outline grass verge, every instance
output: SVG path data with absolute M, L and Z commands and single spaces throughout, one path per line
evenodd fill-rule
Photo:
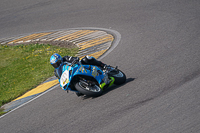
M 50 57 L 53 53 L 58 53 L 62 56 L 69 55 L 74 56 L 78 52 L 78 48 L 62 48 L 58 46 L 42 44 L 30 44 L 28 45 L 18 45 L 14 46 L 0 45 L 0 107 L 4 104 L 9 102 L 22 95 L 28 91 L 32 89 L 53 75 L 54 68 L 51 66 L 49 61 Z

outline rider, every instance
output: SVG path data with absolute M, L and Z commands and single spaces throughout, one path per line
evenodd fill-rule
M 50 62 L 53 67 L 55 68 L 54 73 L 57 78 L 60 79 L 62 74 L 62 65 L 66 62 L 71 63 L 80 61 L 79 60 L 79 58 L 78 57 L 66 56 L 65 56 L 62 58 L 59 54 L 55 53 L 50 57 Z M 106 69 L 107 65 L 103 63 L 102 62 L 97 60 L 93 57 L 86 55 L 88 56 L 85 56 L 82 60 L 81 58 L 81 63 L 84 64 L 91 65 L 95 65 L 101 67 L 102 69 Z M 84 95 L 78 92 L 76 92 L 77 97 L 78 96 L 81 96 Z
M 54 73 L 57 78 L 60 79 L 62 72 L 62 67 L 59 66 L 61 66 L 65 63 L 64 62 L 72 63 L 73 62 L 78 62 L 79 60 L 79 58 L 78 57 L 66 56 L 65 56 L 62 58 L 59 54 L 55 53 L 51 56 L 50 61 L 51 65 L 55 68 Z M 95 65 L 101 67 L 103 69 L 104 67 L 105 69 L 107 65 L 103 63 L 102 62 L 97 60 L 93 57 L 86 55 L 88 56 L 85 56 L 82 60 L 81 58 L 81 63 L 84 64 L 91 65 Z

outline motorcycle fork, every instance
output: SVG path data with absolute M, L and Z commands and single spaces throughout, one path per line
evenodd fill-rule
M 94 82 L 90 81 L 82 80 L 81 78 L 80 82 L 87 86 L 92 86 L 96 85 Z
M 113 85 L 115 80 L 114 77 L 110 77 L 109 76 L 110 80 L 109 82 L 111 82 L 107 84 L 105 83 L 100 84 L 100 88 L 103 90 Z

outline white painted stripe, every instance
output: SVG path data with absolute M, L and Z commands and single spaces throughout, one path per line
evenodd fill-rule
M 44 92 L 34 98 L 23 104 L 17 107 L 12 110 L 1 116 L 0 115 L 0 119 L 4 117 L 14 111 L 29 103 L 40 97 L 50 91 L 54 89 L 60 85 L 58 84 L 56 85 Z
M 83 52 L 79 57 L 81 57 L 89 55 L 96 53 L 100 51 L 107 50 L 108 48 L 107 47 L 103 49 L 97 49 L 96 51 L 88 52 L 84 54 Z
M 20 37 L 14 37 L 6 38 L 2 39 L 2 42 L 0 39 L 1 44 L 7 44 L 7 43 L 20 38 L 24 36 L 18 36 Z
M 72 40 L 78 45 L 80 43 L 91 40 L 102 37 L 107 35 L 109 34 L 102 33 L 102 32 L 97 34 L 95 33 L 82 37 L 83 38 L 79 38 L 75 40 Z
M 51 41 L 60 37 L 73 33 L 77 31 L 78 30 L 72 30 L 68 31 L 58 31 L 48 35 L 38 38 L 36 39 L 44 40 L 42 39 L 46 39 L 46 41 Z M 33 41 L 35 41 L 34 39 Z
M 71 34 L 78 31 L 79 30 L 72 30 L 68 31 L 61 31 L 57 32 L 51 36 L 50 37 L 51 40 L 53 40 L 61 37 L 66 35 Z
M 94 52 L 105 50 L 110 48 L 107 46 L 101 46 L 103 47 L 98 47 L 86 50 L 87 51 L 82 51 L 75 56 L 81 57 L 85 55 L 88 55 L 92 53 L 96 53 Z
M 85 51 L 92 50 L 98 48 L 106 47 L 110 47 L 111 43 L 112 42 L 106 42 L 104 43 L 90 47 L 80 51 L 77 53 L 81 53 Z

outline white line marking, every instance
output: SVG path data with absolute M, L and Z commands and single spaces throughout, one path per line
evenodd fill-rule
M 58 84 L 54 86 L 43 93 L 30 100 L 23 104 L 17 107 L 12 110 L 1 116 L 0 115 L 0 119 L 4 117 L 14 111 L 27 104 L 33 101 L 41 96 L 54 89 L 60 85 Z

